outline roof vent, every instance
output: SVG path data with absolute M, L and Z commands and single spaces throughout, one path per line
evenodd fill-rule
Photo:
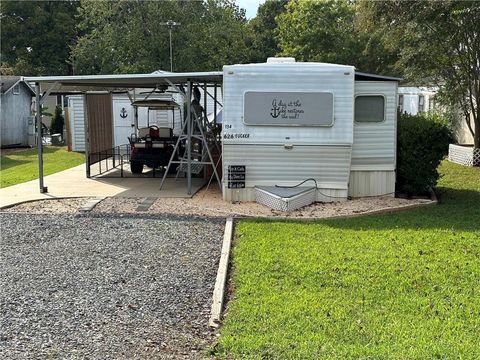
M 267 63 L 294 63 L 296 62 L 295 58 L 291 57 L 270 57 L 267 59 Z

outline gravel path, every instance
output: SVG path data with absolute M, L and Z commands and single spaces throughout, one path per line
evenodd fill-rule
M 1 272 L 0 295 L 0 359 L 132 359 L 197 358 L 203 355 L 200 351 L 212 342 L 213 336 L 207 325 L 223 232 L 223 220 L 158 216 L 124 216 L 53 214 L 18 214 L 0 213 L 1 236 L 0 255 Z

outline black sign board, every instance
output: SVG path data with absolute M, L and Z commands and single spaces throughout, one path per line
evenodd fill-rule
M 229 165 L 228 168 L 228 188 L 231 189 L 241 189 L 245 188 L 246 172 L 246 166 L 244 165 Z
M 245 181 L 245 173 L 228 173 L 228 180 L 241 181 Z
M 233 181 L 229 181 L 228 184 L 228 188 L 231 189 L 241 189 L 245 188 L 245 182 Z
M 246 166 L 244 165 L 229 165 L 228 167 L 228 171 L 229 173 L 234 172 L 241 172 L 245 173 L 246 171 Z

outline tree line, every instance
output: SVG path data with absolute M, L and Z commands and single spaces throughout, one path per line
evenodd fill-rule
M 480 148 L 480 2 L 444 0 L 409 1 L 391 0 L 379 1 L 355 0 L 268 0 L 260 6 L 256 18 L 247 21 L 244 11 L 231 0 L 179 1 L 149 1 L 133 0 L 125 1 L 66 0 L 29 2 L 13 1 L 1 1 L 0 6 L 1 34 L 1 74 L 40 75 L 146 73 L 161 69 L 170 70 L 169 35 L 165 22 L 171 20 L 181 24 L 173 30 L 173 71 L 197 71 L 220 70 L 224 64 L 263 62 L 270 56 L 293 56 L 299 61 L 326 62 L 353 65 L 361 71 L 403 77 L 406 81 L 441 86 L 440 98 L 443 102 L 460 108 L 475 138 L 475 145 Z

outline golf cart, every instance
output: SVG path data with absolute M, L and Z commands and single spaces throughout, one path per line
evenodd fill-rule
M 175 109 L 179 109 L 179 105 L 171 99 L 167 100 L 163 99 L 146 99 L 132 102 L 136 112 L 138 107 L 148 107 L 148 114 L 147 127 L 141 128 L 135 127 L 136 132 L 129 137 L 129 141 L 131 149 L 130 162 L 131 172 L 135 174 L 142 174 L 144 165 L 150 168 L 157 168 L 167 166 L 179 136 L 174 136 L 173 132 L 175 124 Z M 155 124 L 150 124 L 150 110 L 169 110 L 173 111 L 172 122 L 171 126 L 165 127 L 160 127 Z

